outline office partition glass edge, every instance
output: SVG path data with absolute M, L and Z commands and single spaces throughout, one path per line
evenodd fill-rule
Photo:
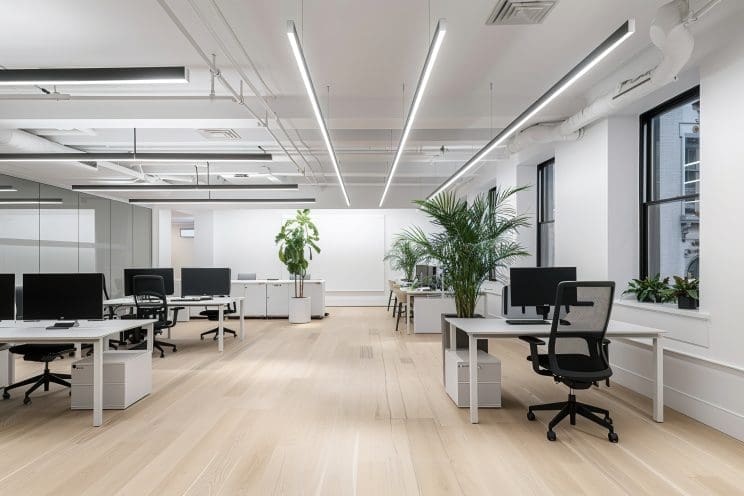
M 554 259 L 552 252 L 547 264 L 543 264 L 543 252 L 547 248 L 547 243 L 542 234 L 542 229 L 543 225 L 555 225 L 554 213 L 546 211 L 548 207 L 546 199 L 548 194 L 550 195 L 550 203 L 554 205 L 555 198 L 554 191 L 555 158 L 550 159 L 537 165 L 537 186 L 536 190 L 537 198 L 536 221 L 536 252 L 535 254 L 536 266 L 551 266 Z M 550 190 L 546 191 L 546 173 L 551 167 Z M 550 249 L 554 249 L 554 242 L 551 242 Z

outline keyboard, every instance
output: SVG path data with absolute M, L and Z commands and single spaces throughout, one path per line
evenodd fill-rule
M 539 319 L 506 319 L 507 324 L 516 325 L 543 325 L 551 323 L 547 320 Z

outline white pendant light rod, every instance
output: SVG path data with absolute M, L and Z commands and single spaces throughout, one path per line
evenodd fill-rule
M 298 184 L 257 184 L 253 185 L 219 184 L 179 184 L 175 185 L 169 184 L 113 184 L 109 185 L 71 185 L 72 191 L 95 192 L 177 192 L 200 191 L 262 191 L 285 190 L 298 190 Z
M 0 199 L 0 206 L 5 205 L 56 205 L 63 204 L 63 200 L 58 198 L 17 198 L 13 199 Z
M 93 162 L 99 161 L 120 162 L 265 162 L 272 161 L 272 155 L 268 153 L 225 153 L 221 152 L 207 153 L 173 153 L 147 152 L 141 153 L 119 152 L 74 152 L 72 153 L 0 153 L 0 162 L 68 162 L 72 161 Z
M 385 186 L 378 207 L 382 207 L 390 187 L 410 133 L 426 87 L 429 80 L 437 57 L 446 33 L 446 20 L 440 19 L 437 24 L 427 55 L 422 72 L 419 79 L 403 129 L 397 149 L 390 169 L 387 176 Z
M 181 205 L 218 204 L 257 204 L 262 205 L 285 204 L 313 204 L 316 202 L 315 198 L 195 198 L 191 199 L 187 198 L 159 198 L 155 199 L 130 199 L 128 203 L 135 204 L 168 204 Z
M 497 147 L 504 143 L 507 139 L 520 129 L 533 117 L 552 101 L 578 80 L 634 33 L 635 29 L 635 19 L 630 19 L 624 23 L 568 73 L 499 133 L 472 157 L 449 178 L 432 193 L 427 199 L 432 199 L 446 190 Z
M 295 26 L 294 22 L 290 20 L 287 23 L 287 35 L 299 70 L 315 116 L 338 180 L 346 205 L 350 207 L 350 202 L 337 160 L 336 154 L 331 142 L 329 133 L 323 116 L 320 107 L 319 102 L 310 74 Z
M 8 185 L 0 185 L 0 192 L 17 192 L 17 190 L 15 187 Z
M 24 69 L 11 69 L 0 71 L 0 85 L 9 85 L 13 86 L 26 85 L 85 85 L 108 84 L 142 84 L 189 83 L 189 73 L 186 67 L 180 66 L 178 67 L 142 67 L 76 68 Z

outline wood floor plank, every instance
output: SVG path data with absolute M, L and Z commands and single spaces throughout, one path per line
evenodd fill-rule
M 540 413 L 536 422 L 526 420 L 527 405 L 566 399 L 567 389 L 531 372 L 523 342 L 492 339 L 490 351 L 502 360 L 503 408 L 481 410 L 481 424 L 470 425 L 467 410 L 455 407 L 442 388 L 440 336 L 394 333 L 394 320 L 384 308 L 333 308 L 331 317 L 295 327 L 282 320 L 247 320 L 245 342 L 226 337 L 224 354 L 217 353 L 215 341 L 198 339 L 208 322 L 179 323 L 172 336 L 180 351 L 153 360 L 153 394 L 124 411 L 105 411 L 103 428 L 90 428 L 90 412 L 70 411 L 68 392 L 54 385 L 50 392 L 36 392 L 30 405 L 22 406 L 20 390 L 0 406 L 0 495 L 243 495 L 247 494 L 376 495 L 588 494 L 617 495 L 699 494 L 734 495 L 744 487 L 744 444 L 667 408 L 664 425 L 650 420 L 650 400 L 617 385 L 578 392 L 579 400 L 609 408 L 620 436 L 620 444 L 608 443 L 603 429 L 579 419 L 575 427 L 563 422 L 556 430 L 559 440 L 553 444 L 544 439 L 549 413 Z M 18 377 L 39 373 L 38 364 L 17 361 Z M 55 371 L 69 369 L 71 358 L 53 363 Z

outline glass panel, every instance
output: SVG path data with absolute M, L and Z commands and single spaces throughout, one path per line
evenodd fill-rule
M 40 239 L 39 256 L 39 272 L 50 272 L 73 273 L 78 271 L 78 193 L 72 191 L 41 184 L 40 189 L 40 200 L 51 199 L 62 200 L 62 204 L 56 205 L 39 205 L 40 218 L 39 235 Z
M 114 298 L 123 296 L 124 292 L 123 275 L 124 268 L 133 267 L 132 206 L 116 201 L 111 201 L 111 280 L 109 284 L 111 291 L 110 296 Z
M 651 201 L 698 193 L 700 165 L 699 154 L 700 142 L 699 137 L 700 127 L 699 112 L 700 108 L 699 100 L 686 103 L 655 116 L 651 121 L 651 197 Z
M 540 245 L 539 262 L 539 266 L 547 267 L 554 266 L 554 223 L 550 222 L 551 223 L 544 223 L 539 225 Z
M 553 162 L 543 168 L 542 199 L 543 197 L 543 221 L 554 221 L 554 211 L 555 207 L 554 202 L 554 167 Z
M 17 285 L 21 283 L 23 273 L 35 273 L 39 271 L 39 204 L 5 204 L 0 206 L 0 273 L 15 273 Z M 33 182 L 4 175 L 0 175 L 0 186 L 10 186 L 16 191 L 0 191 L 0 198 L 10 200 L 34 200 L 39 198 L 39 184 Z
M 110 200 L 81 193 L 79 197 L 79 272 L 99 272 L 104 274 L 107 288 L 110 292 L 110 239 L 111 235 L 110 218 Z
M 134 247 L 133 254 L 133 265 L 139 267 L 151 267 L 152 247 L 151 241 L 152 233 L 152 217 L 150 209 L 143 207 L 133 206 L 133 243 Z
M 697 278 L 699 274 L 699 254 L 700 248 L 699 225 L 699 203 L 697 199 L 693 201 L 677 201 L 656 205 L 648 206 L 648 274 L 652 276 L 658 273 L 663 277 L 678 275 L 683 276 L 689 274 Z

